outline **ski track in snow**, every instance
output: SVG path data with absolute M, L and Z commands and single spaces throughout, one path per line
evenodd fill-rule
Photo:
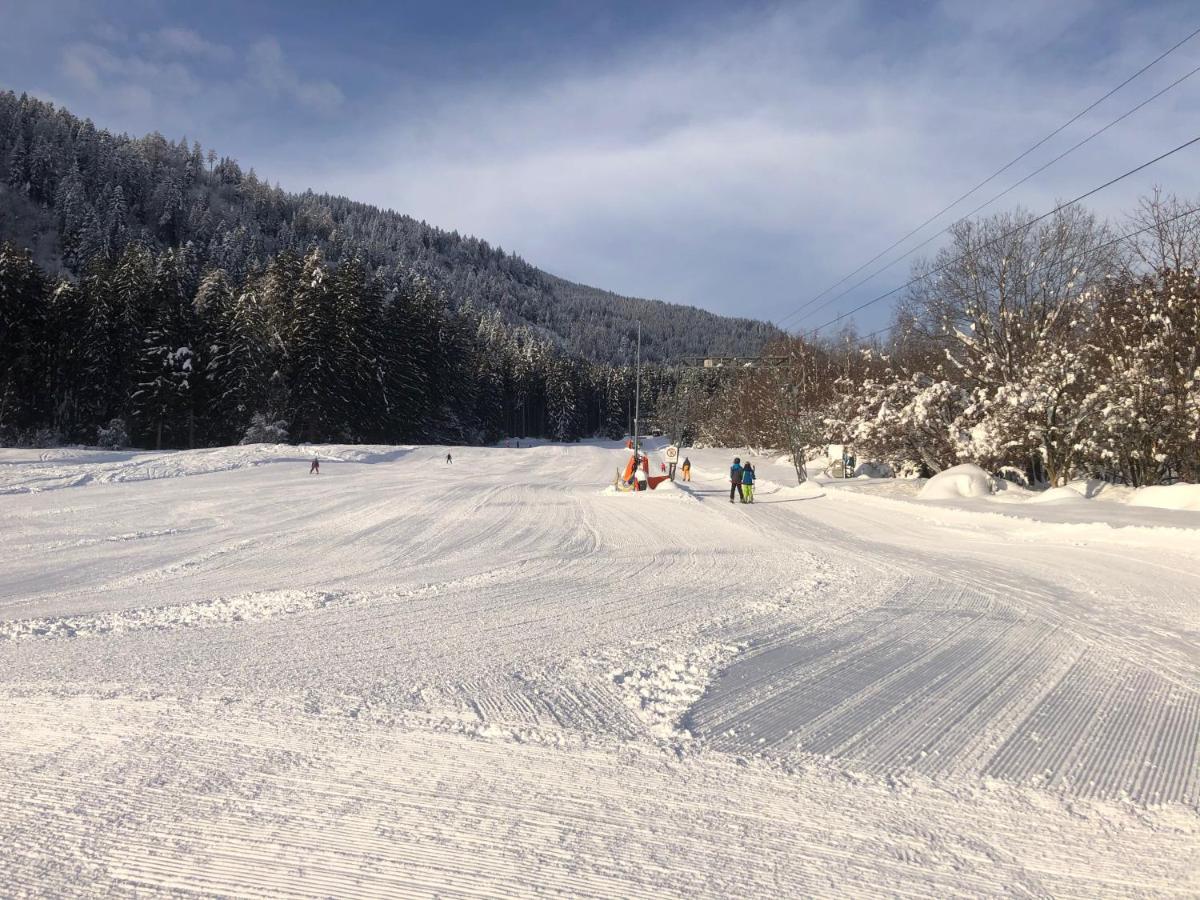
M 0 511 L 7 563 L 0 571 L 0 842 L 0 892 L 20 896 L 72 893 L 269 896 L 570 894 L 584 896 L 1196 895 L 1200 881 L 1193 854 L 1200 834 L 1200 519 L 1156 545 L 1152 524 L 1122 531 L 941 510 L 855 490 L 786 488 L 788 469 L 762 460 L 756 506 L 728 505 L 724 451 L 692 451 L 696 482 L 642 496 L 604 494 L 623 453 L 594 445 L 456 451 L 450 467 L 441 448 L 245 447 L 170 453 L 0 450 Z M 305 474 L 313 452 L 327 463 L 319 477 Z

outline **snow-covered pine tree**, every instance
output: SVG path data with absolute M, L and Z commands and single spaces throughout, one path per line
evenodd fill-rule
M 47 417 L 50 395 L 48 390 L 49 350 L 45 304 L 50 287 L 28 251 L 19 251 L 7 243 L 0 246 L 0 440 L 13 440 L 43 423 Z
M 331 366 L 335 391 L 331 399 L 337 406 L 331 413 L 337 418 L 329 425 L 336 431 L 354 440 L 367 438 L 378 439 L 385 433 L 387 398 L 383 366 L 382 293 L 378 282 L 369 276 L 361 260 L 353 257 L 338 267 L 330 282 L 331 350 Z
M 436 301 L 424 280 L 414 274 L 395 283 L 383 298 L 380 341 L 383 369 L 386 427 L 388 432 L 411 440 L 419 435 L 430 410 L 432 385 L 430 381 L 430 368 L 437 319 Z
M 272 259 L 261 276 L 254 279 L 254 291 L 243 291 L 243 297 L 239 298 L 238 309 L 253 314 L 261 314 L 261 341 L 257 350 L 262 356 L 264 370 L 261 391 L 263 408 L 249 407 L 248 412 L 265 412 L 270 419 L 288 421 L 292 429 L 292 436 L 299 439 L 298 423 L 295 417 L 295 372 L 301 339 L 307 324 L 298 313 L 297 306 L 302 261 L 293 254 L 285 251 Z M 254 301 L 254 305 L 241 303 L 243 299 Z
M 154 308 L 152 321 L 145 332 L 138 368 L 138 382 L 131 398 L 132 423 L 137 434 L 152 439 L 155 449 L 162 448 L 164 439 L 176 446 L 194 446 L 196 409 L 193 400 L 193 381 L 201 381 L 196 366 L 192 347 L 197 331 L 192 303 L 186 255 L 169 249 L 158 260 L 151 287 L 151 295 Z
M 237 436 L 241 423 L 238 413 L 231 353 L 236 341 L 234 333 L 235 317 L 233 290 L 224 271 L 215 269 L 208 272 L 200 279 L 191 307 L 195 330 L 193 349 L 193 377 L 190 390 L 197 431 L 204 442 L 230 442 Z
M 305 258 L 299 272 L 289 326 L 290 340 L 288 346 L 288 380 L 290 388 L 290 419 L 296 437 L 302 441 L 315 441 L 331 437 L 345 421 L 349 387 L 342 378 L 346 365 L 344 356 L 347 339 L 338 332 L 343 323 L 337 313 L 333 286 L 320 252 L 314 249 Z
M 556 354 L 547 359 L 546 380 L 546 403 L 550 437 L 559 441 L 570 441 L 578 439 L 580 435 L 579 425 L 580 411 L 578 407 L 578 374 L 571 362 L 563 356 Z
M 109 377 L 111 325 L 102 293 L 91 291 L 95 281 L 86 279 L 78 285 L 63 279 L 52 289 L 48 309 L 51 350 L 51 390 L 54 406 L 52 427 L 66 440 L 86 443 L 94 439 L 96 426 L 104 421 L 107 413 L 105 379 Z

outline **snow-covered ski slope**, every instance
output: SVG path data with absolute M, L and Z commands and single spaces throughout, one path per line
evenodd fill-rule
M 0 895 L 501 896 L 559 893 L 580 896 L 1197 896 L 1200 880 L 1200 514 L 1122 507 L 1117 521 L 1054 519 L 1053 504 L 1030 504 L 1028 515 L 916 502 L 891 482 L 789 488 L 790 468 L 761 459 L 756 504 L 729 505 L 725 451 L 693 451 L 695 482 L 638 496 L 604 490 L 626 455 L 612 444 L 488 449 L 422 447 L 227 448 L 186 453 L 0 450 Z M 323 461 L 319 477 L 306 474 L 314 451 Z

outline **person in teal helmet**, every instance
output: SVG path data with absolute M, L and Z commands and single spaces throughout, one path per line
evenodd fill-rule
M 743 465 L 742 470 L 742 500 L 746 503 L 753 503 L 755 476 L 755 472 L 750 462 L 746 461 Z

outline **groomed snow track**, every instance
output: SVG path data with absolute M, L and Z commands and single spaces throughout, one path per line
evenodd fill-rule
M 1200 694 L 1144 667 L 1115 658 L 1058 625 L 1050 625 L 983 594 L 935 580 L 910 580 L 896 591 L 889 604 L 864 611 L 845 624 L 823 631 L 770 637 L 732 663 L 688 714 L 687 728 L 717 748 L 736 752 L 805 753 L 837 758 L 861 771 L 884 774 L 913 770 L 933 775 L 988 776 L 1057 788 L 1081 795 L 1149 802 L 1197 803 L 1200 772 Z
M 728 505 L 724 453 L 692 452 L 696 482 L 635 497 L 604 492 L 622 450 L 587 444 L 487 451 L 415 447 L 236 448 L 161 454 L 0 451 L 0 534 L 0 895 L 257 896 L 980 896 L 1196 896 L 1200 727 L 1200 530 L 1038 525 L 838 491 L 783 489 L 789 470 L 762 460 L 756 506 Z M 306 476 L 312 452 L 322 454 L 322 475 Z

